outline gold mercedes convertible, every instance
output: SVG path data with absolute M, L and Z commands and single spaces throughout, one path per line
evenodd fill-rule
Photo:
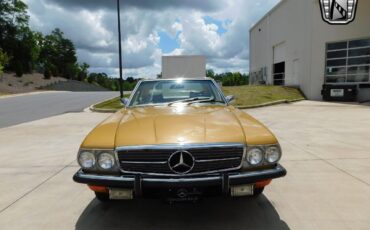
M 123 99 L 124 108 L 120 110 L 101 123 L 90 132 L 81 145 L 77 158 L 81 168 L 73 177 L 74 181 L 88 185 L 95 193 L 97 200 L 104 201 L 145 197 L 166 197 L 170 202 L 183 201 L 196 201 L 199 197 L 211 195 L 220 195 L 236 197 L 243 196 L 258 196 L 272 180 L 286 175 L 286 170 L 278 163 L 281 157 L 281 148 L 275 136 L 262 124 L 254 118 L 230 105 L 234 98 L 233 96 L 224 96 L 218 84 L 210 78 L 200 79 L 176 79 L 144 80 L 138 83 L 129 99 Z

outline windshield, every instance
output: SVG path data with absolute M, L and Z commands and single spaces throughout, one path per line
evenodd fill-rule
M 210 80 L 160 80 L 156 81 L 145 81 L 141 83 L 135 92 L 130 103 L 130 106 L 151 105 L 156 104 L 160 104 L 177 102 L 184 102 L 191 101 L 192 104 L 197 102 L 200 103 L 220 103 L 225 104 L 219 90 L 215 84 Z

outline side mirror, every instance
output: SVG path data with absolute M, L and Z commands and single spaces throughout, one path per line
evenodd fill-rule
M 231 95 L 227 96 L 226 95 L 226 100 L 228 104 L 232 103 L 235 99 L 235 96 Z
M 129 100 L 126 98 L 122 98 L 120 99 L 121 103 L 125 106 L 128 106 Z

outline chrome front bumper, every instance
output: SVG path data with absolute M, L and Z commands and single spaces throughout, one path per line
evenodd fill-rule
M 286 175 L 286 170 L 280 165 L 276 165 L 276 168 L 247 172 L 235 172 L 212 174 L 203 176 L 193 177 L 172 178 L 166 177 L 149 177 L 137 175 L 124 175 L 116 176 L 100 175 L 88 174 L 80 170 L 74 175 L 73 180 L 76 182 L 91 185 L 102 186 L 116 188 L 129 188 L 134 190 L 136 194 L 141 194 L 141 191 L 146 188 L 173 188 L 196 187 L 222 186 L 222 190 L 228 190 L 229 186 L 248 184 L 253 184 L 260 181 L 282 177 Z

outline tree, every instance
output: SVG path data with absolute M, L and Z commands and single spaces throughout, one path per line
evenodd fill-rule
M 87 81 L 87 82 L 91 84 L 92 83 L 95 81 L 95 73 L 92 73 L 88 76 Z
M 78 74 L 79 70 L 79 67 L 77 63 L 66 63 L 66 65 L 64 67 L 63 72 L 63 76 L 64 78 L 74 80 Z
M 213 78 L 217 81 L 221 81 L 223 86 L 230 86 L 247 85 L 249 82 L 249 76 L 245 74 L 241 74 L 240 72 L 233 72 L 235 73 L 230 72 L 226 72 L 226 73 L 215 74 Z
M 8 63 L 9 62 L 9 58 L 7 54 L 5 52 L 4 53 L 0 47 L 0 77 L 3 73 L 3 71 L 5 67 Z
M 135 79 L 132 77 L 127 77 L 126 82 L 127 80 L 130 84 L 131 83 L 135 82 Z
M 18 77 L 22 77 L 24 72 L 23 71 L 23 66 L 21 62 L 20 61 L 16 61 L 15 68 L 16 76 Z
M 3 51 L 7 53 L 9 57 L 13 57 L 9 61 L 8 68 L 15 71 L 16 67 L 19 73 L 22 68 L 22 70 L 29 71 L 32 64 L 32 46 L 32 37 L 30 37 L 30 30 L 28 26 L 29 17 L 27 14 L 27 5 L 19 0 L 2 0 L 0 3 L 0 47 Z
M 79 65 L 79 72 L 77 78 L 78 81 L 85 81 L 86 77 L 87 79 L 88 74 L 88 70 L 90 66 L 86 63 L 82 63 L 84 64 Z
M 43 39 L 41 46 L 40 57 L 40 61 L 44 66 L 47 64 L 54 66 L 55 70 L 52 70 L 54 76 L 61 76 L 69 79 L 73 79 L 77 77 L 80 68 L 77 63 L 76 51 L 74 45 L 72 41 L 64 37 L 64 33 L 60 29 L 56 28 L 48 35 Z
M 15 41 L 15 47 L 13 47 L 13 51 L 12 58 L 13 56 L 13 61 L 14 62 L 10 63 L 10 68 L 14 68 L 14 65 L 21 65 L 24 72 L 29 73 L 27 72 L 32 72 L 32 71 L 35 67 L 39 54 L 39 49 L 37 46 L 37 44 L 34 36 L 34 32 L 32 31 L 28 28 L 25 28 L 18 32 L 17 39 L 19 39 Z
M 45 68 L 44 73 L 44 78 L 46 79 L 50 79 L 51 77 L 51 73 L 49 69 L 47 68 Z
M 109 77 L 106 73 L 90 73 L 87 78 L 87 82 L 91 83 L 89 84 L 94 84 L 99 85 L 103 87 L 114 91 L 118 91 L 119 89 L 119 82 L 117 78 L 113 78 Z M 133 78 L 130 78 L 131 84 L 128 80 L 124 81 L 123 86 L 124 90 L 132 90 L 135 86 L 136 85 L 138 80 Z
M 206 72 L 206 77 L 211 78 L 213 78 L 214 80 L 215 76 L 215 73 L 213 69 L 207 69 Z
M 20 0 L 2 0 L 0 3 L 0 25 L 1 31 L 5 32 L 9 31 L 4 29 L 14 28 L 18 29 L 23 27 L 27 27 L 28 25 L 29 17 L 27 14 L 27 8 L 28 8 L 26 4 Z

